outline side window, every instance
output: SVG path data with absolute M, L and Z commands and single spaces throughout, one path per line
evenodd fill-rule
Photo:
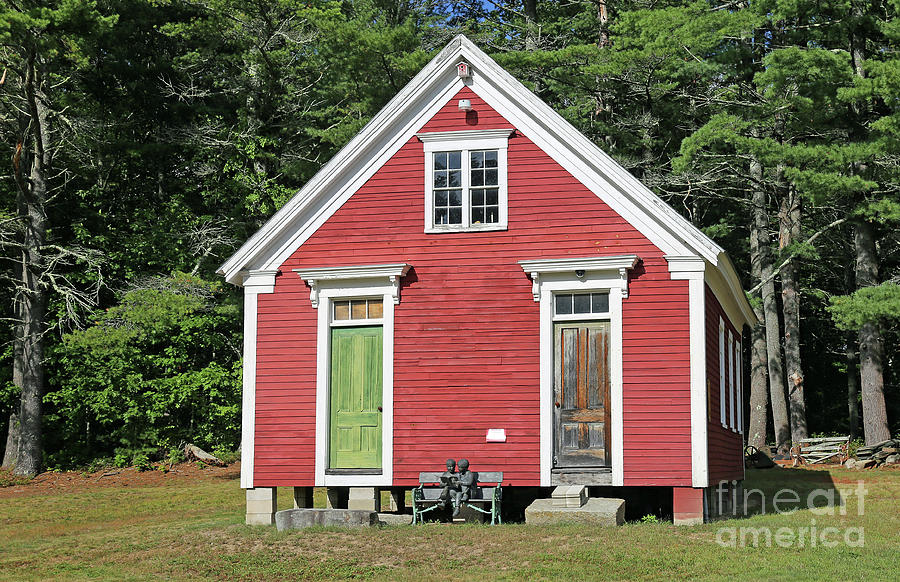
M 726 356 L 725 329 L 724 322 L 720 317 L 719 324 L 719 373 L 720 389 L 719 394 L 720 422 L 723 427 L 727 426 L 726 409 Z

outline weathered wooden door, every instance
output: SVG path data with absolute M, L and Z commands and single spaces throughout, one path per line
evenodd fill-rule
M 330 435 L 329 468 L 334 469 L 356 468 L 373 469 L 381 468 L 382 438 L 382 326 L 367 326 L 363 327 L 334 327 L 331 333 Z
M 554 463 L 556 467 L 605 467 L 610 465 L 609 435 L 610 429 L 609 403 L 610 383 L 609 365 L 610 359 L 610 331 L 609 322 L 567 322 L 555 324 L 554 400 L 555 420 L 555 440 Z

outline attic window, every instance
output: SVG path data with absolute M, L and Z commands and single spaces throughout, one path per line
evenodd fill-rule
M 425 233 L 494 230 L 505 230 L 507 226 L 507 147 L 511 129 L 498 130 L 476 130 L 417 134 L 424 144 L 425 160 Z

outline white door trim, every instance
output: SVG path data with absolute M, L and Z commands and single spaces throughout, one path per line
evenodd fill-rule
M 555 293 L 598 291 L 609 291 L 610 349 L 610 424 L 611 472 L 612 486 L 624 485 L 623 392 L 622 309 L 623 298 L 627 292 L 627 276 L 622 276 L 620 269 L 631 268 L 637 261 L 637 257 L 629 257 L 629 267 L 620 266 L 621 260 L 604 262 L 603 258 L 598 257 L 591 270 L 591 265 L 577 264 L 586 268 L 579 278 L 574 270 L 562 270 L 561 264 L 571 267 L 569 259 L 520 262 L 524 270 L 531 274 L 534 286 L 533 294 L 540 307 L 540 486 L 551 486 L 551 473 L 553 461 L 553 361 L 554 355 L 553 318 L 553 302 Z
M 393 413 L 394 307 L 399 301 L 399 279 L 410 267 L 402 263 L 401 274 L 394 269 L 384 273 L 373 274 L 371 267 L 366 268 L 360 276 L 360 268 L 350 267 L 344 271 L 348 278 L 316 278 L 314 285 L 314 295 L 311 299 L 318 311 L 317 324 L 316 420 L 315 445 L 315 486 L 391 486 L 393 477 Z M 327 474 L 329 435 L 329 411 L 331 335 L 333 307 L 333 300 L 340 298 L 368 298 L 381 297 L 383 305 L 382 330 L 383 348 L 382 409 L 382 474 Z

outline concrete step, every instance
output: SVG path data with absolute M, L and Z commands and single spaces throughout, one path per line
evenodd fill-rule
M 555 488 L 551 496 L 553 506 L 558 507 L 581 507 L 587 502 L 588 498 L 587 486 L 581 485 L 562 485 Z
M 278 530 L 301 529 L 316 526 L 359 527 L 368 527 L 381 525 L 378 514 L 374 511 L 342 509 L 299 508 L 280 511 L 275 514 L 275 523 Z
M 525 513 L 526 524 L 541 525 L 548 525 L 570 523 L 605 526 L 616 526 L 624 524 L 625 501 L 621 499 L 609 498 L 588 498 L 586 503 L 579 507 L 561 507 L 554 504 L 554 499 L 550 499 L 538 499 L 526 508 Z

